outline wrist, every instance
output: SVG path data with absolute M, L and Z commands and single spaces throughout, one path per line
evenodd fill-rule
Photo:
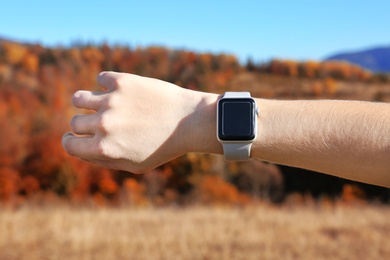
M 188 140 L 184 140 L 186 143 L 186 152 L 205 153 L 223 154 L 223 150 L 221 145 L 218 141 L 216 134 L 216 108 L 219 95 L 217 94 L 193 91 L 188 91 L 187 93 L 186 104 L 191 107 L 192 112 L 185 121 L 185 130 L 188 134 Z

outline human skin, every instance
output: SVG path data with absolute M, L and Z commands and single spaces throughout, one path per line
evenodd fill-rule
M 188 90 L 160 80 L 125 73 L 101 72 L 96 80 L 103 87 L 103 92 L 77 91 L 73 97 L 74 107 L 96 111 L 91 114 L 76 115 L 71 121 L 72 133 L 66 133 L 63 137 L 63 146 L 69 154 L 106 167 L 137 173 L 143 173 L 177 157 L 190 152 L 223 154 L 223 149 L 216 136 L 216 103 L 221 96 L 217 94 Z M 390 188 L 390 105 L 385 103 L 354 101 L 321 100 L 313 101 L 301 100 L 297 101 L 271 100 L 255 98 L 258 108 L 258 135 L 252 146 L 250 158 L 308 169 L 350 179 L 383 186 Z

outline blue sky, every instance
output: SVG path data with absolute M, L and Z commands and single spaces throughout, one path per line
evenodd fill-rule
M 283 58 L 301 60 L 313 59 L 318 60 L 340 51 L 352 51 L 377 46 L 390 46 L 390 1 L 360 0 L 296 1 L 232 1 L 228 0 L 190 1 L 181 0 L 169 1 L 81 1 L 58 1 L 38 0 L 32 1 L 10 0 L 0 2 L 0 36 L 20 41 L 37 42 L 48 46 L 67 45 L 78 41 L 85 42 L 100 43 L 104 41 L 113 44 L 123 44 L 131 47 L 157 45 L 173 48 L 187 49 L 201 52 L 228 53 L 236 55 L 243 61 L 250 57 L 256 61 L 264 61 L 274 58 Z

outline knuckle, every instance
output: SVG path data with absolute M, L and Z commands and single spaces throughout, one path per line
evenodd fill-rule
M 105 105 L 107 109 L 112 109 L 115 104 L 115 96 L 112 92 L 110 95 L 110 96 L 105 99 Z
M 97 124 L 98 129 L 104 133 L 106 133 L 109 129 L 109 120 L 107 114 L 108 113 L 103 113 L 99 116 Z
M 110 155 L 106 145 L 105 142 L 101 141 L 100 140 L 97 144 L 97 154 L 101 157 L 106 158 L 110 156 L 108 155 Z
M 129 75 L 121 75 L 119 76 L 113 80 L 112 84 L 113 86 L 113 90 L 119 91 L 121 90 L 129 84 L 128 78 L 127 76 Z
M 101 101 L 101 110 L 104 111 L 109 110 L 113 108 L 115 104 L 115 95 L 114 93 L 110 93 L 104 97 Z
M 115 85 L 117 89 L 123 87 L 125 84 L 126 86 L 126 78 L 122 76 L 122 77 L 117 78 L 115 81 Z

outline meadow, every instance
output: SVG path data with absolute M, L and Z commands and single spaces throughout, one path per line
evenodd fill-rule
M 0 208 L 0 259 L 163 259 L 390 259 L 390 241 L 388 237 L 390 230 L 390 208 L 385 206 L 364 205 L 348 206 L 279 206 L 261 204 L 244 207 L 227 207 L 195 206 L 180 208 L 170 207 L 158 208 L 154 207 L 132 208 L 127 207 L 111 208 L 107 207 L 41 206 L 23 206 L 17 209 Z

